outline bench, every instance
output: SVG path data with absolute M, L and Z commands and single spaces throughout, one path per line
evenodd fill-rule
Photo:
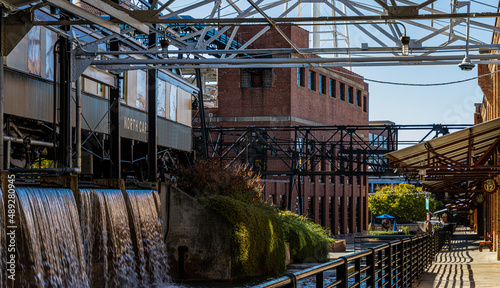
M 479 251 L 482 252 L 482 248 L 484 247 L 488 247 L 492 253 L 493 249 L 492 234 L 488 234 L 484 241 L 479 242 Z

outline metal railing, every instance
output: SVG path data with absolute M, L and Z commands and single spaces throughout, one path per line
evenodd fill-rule
M 410 287 L 425 270 L 431 265 L 444 243 L 445 238 L 441 230 L 435 230 L 434 234 L 428 234 L 396 240 L 356 253 L 301 271 L 287 274 L 280 278 L 267 282 L 256 287 L 263 288 L 296 287 L 299 280 L 314 278 L 316 287 L 340 287 L 344 288 L 351 287 Z

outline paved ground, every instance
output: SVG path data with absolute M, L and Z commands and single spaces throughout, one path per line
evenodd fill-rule
M 476 234 L 470 232 L 468 228 L 458 228 L 452 237 L 452 247 L 451 251 L 443 251 L 438 254 L 436 261 L 429 269 L 429 270 L 420 277 L 418 282 L 414 287 L 426 288 L 435 287 L 451 288 L 456 287 L 500 287 L 500 261 L 496 260 L 496 252 L 489 252 L 489 248 L 484 248 L 482 252 L 478 250 L 480 238 Z

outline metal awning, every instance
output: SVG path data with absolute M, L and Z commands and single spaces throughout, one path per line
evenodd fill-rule
M 500 174 L 500 167 L 488 162 L 500 143 L 500 118 L 489 121 L 409 147 L 383 155 L 390 160 L 390 167 L 395 169 L 414 178 L 422 177 L 424 189 L 435 192 L 472 192 L 480 190 L 478 183 L 487 178 Z

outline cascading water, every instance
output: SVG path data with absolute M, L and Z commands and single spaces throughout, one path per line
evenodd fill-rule
M 18 230 L 19 237 L 17 241 L 19 257 L 18 274 L 23 276 L 16 279 L 16 287 L 89 287 L 89 282 L 87 277 L 80 224 L 76 203 L 72 191 L 68 189 L 34 188 L 17 188 L 19 225 Z
M 90 273 L 92 287 L 145 287 L 163 285 L 170 282 L 168 275 L 168 268 L 165 245 L 161 237 L 161 226 L 158 216 L 158 208 L 154 195 L 155 191 L 130 190 L 124 194 L 119 190 L 99 190 L 88 189 L 80 191 L 81 196 L 80 212 L 82 227 L 82 233 L 85 253 L 88 266 L 94 267 Z
M 127 214 L 127 207 L 121 190 L 80 190 L 82 197 L 82 221 L 86 223 L 90 223 L 84 236 L 85 249 L 89 255 L 87 255 L 88 266 L 93 266 L 92 281 L 92 287 L 135 287 L 139 286 L 136 270 L 136 264 L 131 230 L 129 224 L 129 218 Z M 87 209 L 84 213 L 83 209 Z
M 144 257 L 144 260 L 139 262 L 145 265 L 143 270 L 147 271 L 143 283 L 150 283 L 156 285 L 163 284 L 171 281 L 165 272 L 169 269 L 167 261 L 166 248 L 161 237 L 161 224 L 158 220 L 158 208 L 156 202 L 155 195 L 156 191 L 128 190 L 127 194 L 130 200 L 132 214 L 134 219 L 136 231 L 137 239 L 142 249 L 139 253 Z
M 158 217 L 159 199 L 156 191 L 131 190 L 124 194 L 119 190 L 81 190 L 75 194 L 69 189 L 31 188 L 16 188 L 18 227 L 16 233 L 18 267 L 16 271 L 17 277 L 13 287 L 170 287 L 170 283 L 165 245 L 161 237 L 161 225 Z M 3 202 L 2 191 L 0 190 L 0 253 L 5 260 L 6 254 L 5 206 Z M 5 272 L 1 274 L 0 281 L 2 288 L 5 282 Z M 6 270 L 5 261 L 2 261 L 2 272 Z

